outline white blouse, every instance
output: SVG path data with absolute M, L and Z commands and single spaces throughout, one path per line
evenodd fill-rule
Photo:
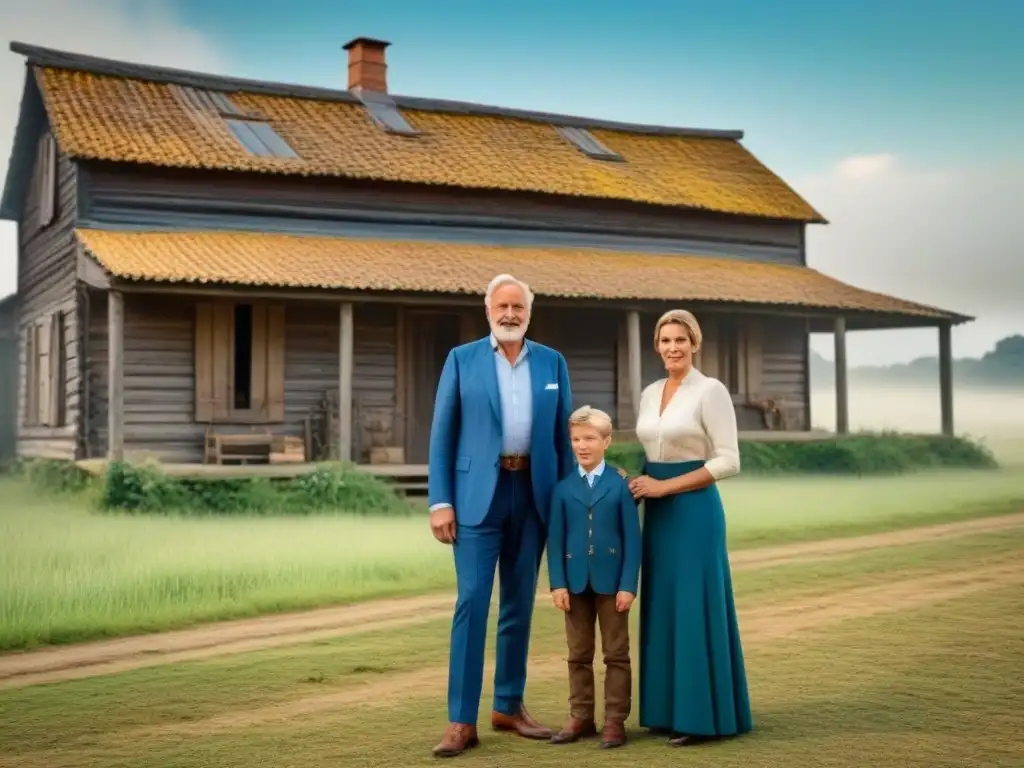
M 661 379 L 646 387 L 641 395 L 636 432 L 643 446 L 648 460 L 654 462 L 678 462 L 706 460 L 705 467 L 717 481 L 738 473 L 740 468 L 737 421 L 731 395 L 720 380 L 704 375 L 694 367 L 670 399 L 663 413 L 659 414 L 660 404 L 667 379 Z

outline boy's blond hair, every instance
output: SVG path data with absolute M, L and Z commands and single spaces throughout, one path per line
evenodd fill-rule
M 607 413 L 601 410 L 585 405 L 574 411 L 569 418 L 569 427 L 571 431 L 572 426 L 590 426 L 597 430 L 603 439 L 611 436 L 613 429 L 613 425 L 612 420 Z

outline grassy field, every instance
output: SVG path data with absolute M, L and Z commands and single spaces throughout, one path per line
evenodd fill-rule
M 553 767 L 568 760 L 575 766 L 627 764 L 715 766 L 721 768 L 758 766 L 848 768 L 882 765 L 930 768 L 1019 766 L 1024 740 L 1015 703 L 1024 698 L 1024 592 L 1018 564 L 1024 554 L 1024 528 L 871 552 L 855 557 L 737 571 L 735 585 L 755 718 L 755 732 L 742 739 L 680 751 L 638 729 L 631 718 L 631 743 L 619 752 L 600 752 L 593 741 L 560 748 L 482 729 L 482 746 L 461 758 L 460 765 Z M 327 765 L 437 765 L 428 752 L 443 731 L 449 620 L 427 620 L 399 631 L 369 631 L 307 644 L 77 681 L 0 692 L 0 765 L 21 768 L 174 768 Z M 554 727 L 564 718 L 567 692 L 561 614 L 545 602 L 537 607 L 531 651 L 528 703 L 535 716 Z M 485 723 L 491 697 L 488 673 L 480 712 Z M 493 657 L 494 617 L 492 612 L 488 656 Z
M 191 518 L 97 515 L 68 497 L 57 502 L 11 480 L 0 486 L 0 650 L 179 627 L 197 622 L 442 589 L 454 585 L 450 551 L 432 540 L 425 518 L 378 519 L 350 516 L 219 518 Z M 1024 510 L 1024 469 L 994 472 L 948 472 L 884 478 L 736 479 L 721 485 L 728 509 L 730 545 L 735 549 L 757 545 L 846 535 Z

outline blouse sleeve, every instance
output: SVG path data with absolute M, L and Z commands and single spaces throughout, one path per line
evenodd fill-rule
M 717 481 L 738 474 L 740 469 L 740 459 L 738 443 L 738 430 L 735 411 L 731 396 L 724 384 L 714 379 L 704 392 L 701 402 L 701 417 L 711 445 L 711 458 L 705 463 L 705 467 Z

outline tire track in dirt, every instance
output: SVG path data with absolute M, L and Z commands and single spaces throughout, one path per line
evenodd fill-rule
M 903 579 L 883 585 L 850 588 L 823 595 L 747 610 L 739 617 L 745 647 L 754 648 L 771 641 L 829 628 L 842 622 L 907 611 L 989 590 L 1024 583 L 1024 570 L 1015 561 L 1009 561 L 922 577 Z M 357 684 L 339 691 L 309 696 L 283 703 L 248 710 L 224 712 L 202 720 L 133 729 L 130 734 L 120 734 L 119 738 L 138 739 L 179 735 L 206 736 L 222 732 L 301 721 L 308 726 L 308 717 L 347 709 L 394 708 L 403 706 L 413 698 L 437 696 L 447 683 L 447 664 L 435 667 L 397 674 L 383 680 Z M 566 675 L 565 661 L 559 655 L 530 660 L 529 673 L 531 681 L 559 679 Z M 485 680 L 493 676 L 493 662 L 485 666 Z
M 196 661 L 219 656 L 257 651 L 361 633 L 399 628 L 450 617 L 454 602 L 453 594 L 435 594 L 408 598 L 395 598 L 309 611 L 222 622 L 186 629 L 0 656 L 0 690 L 112 674 L 166 664 Z M 1015 514 L 873 534 L 741 550 L 730 555 L 733 571 L 838 559 L 877 549 L 910 545 L 982 533 L 996 532 L 1024 526 L 1024 512 Z M 537 600 L 549 599 L 543 589 Z

